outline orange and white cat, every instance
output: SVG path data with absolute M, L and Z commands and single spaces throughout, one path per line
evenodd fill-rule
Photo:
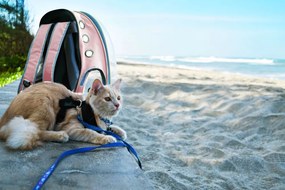
M 39 145 L 44 141 L 49 141 L 66 142 L 69 140 L 88 142 L 96 144 L 104 144 L 117 141 L 114 137 L 98 133 L 92 130 L 86 128 L 78 121 L 77 116 L 78 114 L 82 114 L 82 110 L 80 107 L 68 109 L 63 119 L 62 117 L 60 123 L 56 123 L 57 115 L 60 109 L 59 102 L 62 99 L 70 97 L 74 100 L 83 100 L 82 96 L 79 95 L 72 92 L 62 85 L 57 83 L 44 82 L 35 84 L 24 90 L 16 96 L 4 114 L 0 121 L 0 139 L 5 140 L 8 148 L 25 150 L 32 149 Z M 122 101 L 120 93 L 121 78 L 112 84 L 104 86 L 99 79 L 95 79 L 85 101 L 92 109 L 95 120 L 98 126 L 106 130 L 107 128 L 120 136 L 124 139 L 126 139 L 126 132 L 118 126 L 112 125 L 108 127 L 100 118 L 110 118 L 118 113 L 122 105 Z

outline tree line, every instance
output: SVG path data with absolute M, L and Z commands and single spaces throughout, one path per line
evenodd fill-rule
M 33 35 L 30 32 L 30 22 L 29 13 L 27 9 L 26 11 L 24 0 L 0 0 L 0 71 L 14 70 L 15 69 L 19 70 L 24 68 L 25 62 L 30 45 L 33 39 Z

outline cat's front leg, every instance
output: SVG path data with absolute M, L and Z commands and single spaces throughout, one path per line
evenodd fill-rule
M 106 144 L 116 142 L 116 139 L 113 137 L 109 135 L 107 135 L 101 134 L 95 131 L 85 128 L 76 120 L 73 121 L 63 126 L 62 126 L 64 131 L 66 131 L 68 135 L 70 140 L 80 141 L 84 142 L 88 142 L 96 144 Z
M 89 129 L 83 128 L 74 128 L 67 131 L 67 132 L 71 140 L 73 140 L 85 142 L 90 142 L 96 144 L 106 144 L 116 142 L 116 139 L 113 137 L 109 135 L 105 135 L 98 133 L 95 131 Z
M 114 133 L 118 135 L 124 140 L 128 139 L 127 138 L 127 134 L 126 131 L 121 128 L 120 127 L 115 125 L 112 125 L 108 127 L 107 130 Z

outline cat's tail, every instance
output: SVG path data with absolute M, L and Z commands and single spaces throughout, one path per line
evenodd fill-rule
M 28 150 L 33 148 L 39 145 L 40 144 L 39 137 L 39 130 L 36 124 L 27 119 L 22 118 L 24 117 L 18 116 L 20 117 L 15 117 L 7 123 L 0 128 L 0 136 L 4 137 L 6 141 L 7 147 L 14 149 Z

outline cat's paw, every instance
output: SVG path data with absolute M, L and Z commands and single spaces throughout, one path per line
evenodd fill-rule
M 106 135 L 102 138 L 101 143 L 101 144 L 105 144 L 117 142 L 117 141 L 114 137 L 109 135 Z
M 124 140 L 128 139 L 127 138 L 127 134 L 126 131 L 119 127 L 115 125 L 113 125 L 109 127 L 108 130 L 109 131 L 114 133 L 118 135 Z
M 127 138 L 127 133 L 123 130 L 122 129 L 120 136 L 123 140 L 126 140 Z
M 68 134 L 64 131 L 59 131 L 58 134 L 59 140 L 58 138 L 59 142 L 66 142 L 70 139 L 69 138 Z

